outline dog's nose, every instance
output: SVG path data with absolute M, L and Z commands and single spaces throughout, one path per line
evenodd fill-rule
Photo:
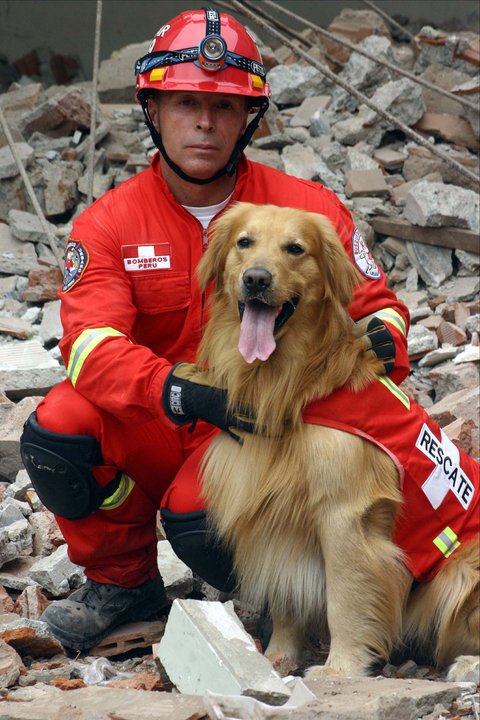
M 243 275 L 243 283 L 249 294 L 256 294 L 264 292 L 270 285 L 272 281 L 272 276 L 270 272 L 264 268 L 260 267 L 253 267 L 246 270 Z

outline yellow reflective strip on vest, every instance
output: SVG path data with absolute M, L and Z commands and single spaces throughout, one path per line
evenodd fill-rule
M 120 506 L 125 500 L 133 489 L 135 484 L 133 480 L 129 476 L 122 474 L 119 485 L 116 490 L 112 495 L 105 499 L 100 508 L 103 510 L 112 510 Z
M 116 336 L 125 336 L 119 331 L 109 327 L 85 329 L 78 337 L 74 343 L 71 351 L 67 369 L 67 373 L 73 385 L 75 386 L 79 374 L 86 359 L 99 343 L 107 337 Z
M 376 378 L 391 392 L 395 395 L 400 402 L 410 411 L 410 399 L 390 378 L 383 376 Z
M 432 541 L 447 559 L 461 544 L 458 540 L 458 538 L 454 531 L 448 526 Z
M 398 312 L 391 308 L 385 308 L 372 314 L 372 316 L 378 317 L 382 320 L 390 323 L 396 327 L 403 335 L 406 335 L 406 326 L 405 322 L 403 318 Z

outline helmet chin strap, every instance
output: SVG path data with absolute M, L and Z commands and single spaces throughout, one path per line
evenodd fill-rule
M 226 165 L 208 178 L 199 179 L 191 176 L 184 172 L 168 155 L 166 151 L 160 134 L 155 127 L 150 117 L 148 110 L 148 93 L 142 94 L 141 103 L 145 118 L 145 122 L 150 132 L 153 141 L 168 165 L 182 180 L 195 184 L 202 185 L 209 184 L 224 175 L 232 176 L 235 172 L 242 155 L 243 151 L 249 143 L 263 116 L 268 108 L 269 104 L 268 100 L 264 98 L 261 106 L 255 117 L 251 120 L 242 136 L 238 140 Z

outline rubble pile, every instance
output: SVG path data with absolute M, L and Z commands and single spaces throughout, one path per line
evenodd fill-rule
M 249 158 L 330 187 L 351 210 L 375 260 L 385 269 L 390 286 L 411 311 L 412 325 L 407 341 L 413 370 L 402 388 L 429 411 L 451 439 L 476 458 L 480 457 L 478 375 L 480 355 L 479 205 L 478 184 L 428 149 L 414 142 L 313 67 L 297 61 L 289 47 L 263 48 L 272 95 L 271 108 L 246 152 Z M 86 687 L 105 683 L 116 688 L 115 703 L 122 697 L 122 718 L 136 717 L 131 692 L 172 689 L 158 655 L 125 657 L 133 649 L 148 651 L 163 636 L 163 620 L 122 628 L 84 658 L 69 659 L 38 618 L 50 600 L 66 596 L 84 581 L 82 569 L 72 565 L 52 514 L 42 506 L 23 468 L 18 448 L 23 422 L 50 388 L 67 376 L 57 347 L 62 334 L 57 293 L 63 275 L 24 184 L 8 141 L 0 129 L 0 689 L 5 688 L 12 719 L 22 700 L 35 702 L 37 718 L 63 702 L 61 691 L 84 692 L 85 717 L 107 717 L 101 687 Z M 75 216 L 87 206 L 91 97 L 89 83 L 47 86 L 24 79 L 0 95 L 0 106 L 60 254 Z M 479 173 L 480 113 L 418 84 L 365 57 L 308 32 L 304 32 L 312 57 L 334 68 L 340 78 L 425 137 L 471 173 Z M 381 18 L 371 11 L 347 10 L 332 22 L 330 28 L 366 51 L 479 106 L 479 36 L 465 31 L 453 36 L 427 25 L 417 34 L 417 47 L 394 38 Z M 140 108 L 133 103 L 133 63 L 146 49 L 146 44 L 126 46 L 101 65 L 95 140 L 93 191 L 94 199 L 147 167 L 155 151 Z M 475 696 L 443 682 L 444 694 L 434 695 L 433 682 L 421 697 L 435 698 L 414 706 L 410 718 L 474 717 Z M 166 540 L 159 540 L 159 564 L 165 577 L 176 567 L 167 585 L 171 600 L 198 597 L 217 602 L 218 594 L 178 567 Z M 209 717 L 193 699 L 170 696 L 171 712 L 142 700 L 142 717 Z M 399 667 L 385 666 L 383 676 L 420 680 L 440 677 L 410 661 Z M 255 631 L 255 612 L 234 601 L 237 614 L 250 631 Z M 375 713 L 367 708 L 365 717 L 382 719 L 393 712 L 380 704 Z M 280 674 L 288 674 L 293 668 L 283 669 L 281 657 L 275 661 Z M 310 687 L 318 699 L 326 690 Z M 323 717 L 304 712 L 297 717 Z M 364 717 L 353 708 L 351 718 Z

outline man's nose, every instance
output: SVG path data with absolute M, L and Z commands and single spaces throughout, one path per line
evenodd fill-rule
M 204 131 L 212 131 L 215 126 L 213 111 L 209 108 L 201 108 L 197 120 L 197 128 Z

